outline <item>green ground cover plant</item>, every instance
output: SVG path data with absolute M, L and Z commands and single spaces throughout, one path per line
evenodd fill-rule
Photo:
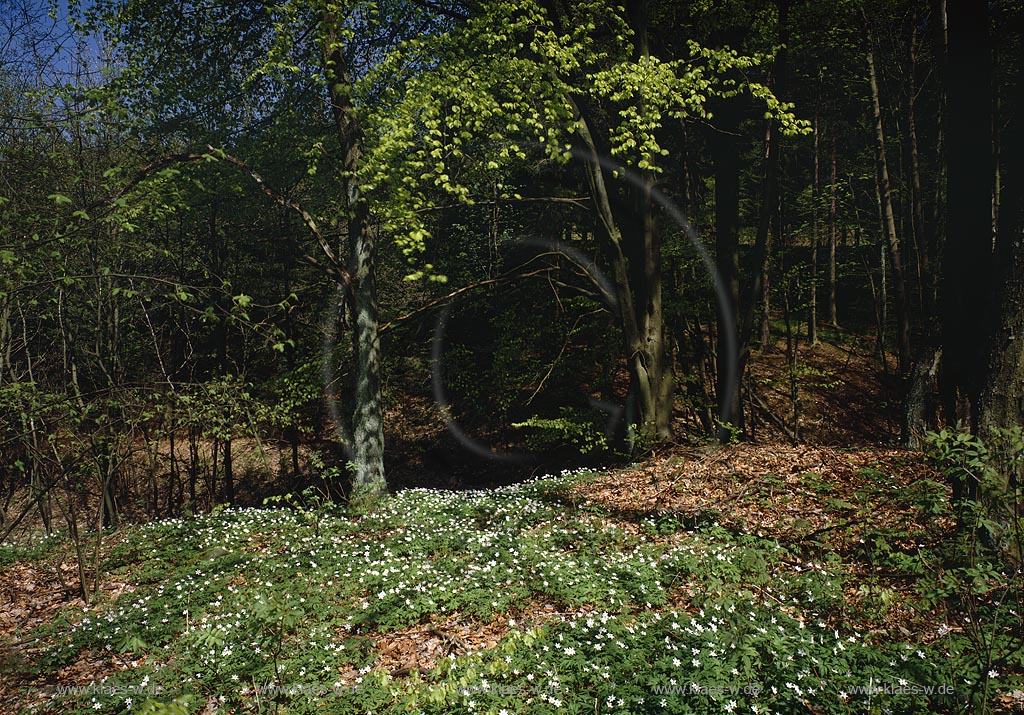
M 988 597 L 1001 577 L 998 570 L 975 574 L 982 603 L 958 591 L 965 573 L 927 570 L 939 556 L 927 549 L 909 554 L 898 534 L 877 532 L 847 555 L 816 544 L 791 544 L 668 512 L 626 517 L 571 495 L 595 475 L 578 471 L 498 489 L 473 491 L 405 490 L 367 514 L 351 515 L 312 499 L 284 499 L 264 508 L 232 509 L 123 529 L 104 559 L 109 581 L 123 586 L 88 608 L 68 606 L 51 622 L 24 635 L 39 651 L 31 675 L 39 683 L 86 657 L 100 658 L 106 670 L 88 689 L 56 691 L 48 706 L 60 712 L 495 713 L 751 713 L 955 712 L 990 701 L 1016 669 L 1012 657 L 978 658 L 979 647 L 1001 655 L 1011 645 L 1008 631 L 983 627 L 999 619 Z M 383 663 L 384 645 L 424 627 L 437 634 L 454 624 L 495 630 L 499 636 L 485 645 L 454 637 L 433 661 L 397 669 Z M 925 633 L 887 626 L 887 616 L 906 596 L 893 590 L 890 574 L 918 580 L 912 608 L 942 625 Z M 925 484 L 902 498 L 907 508 L 935 510 L 934 484 Z M 972 630 L 950 603 L 955 593 L 981 623 Z M 34 543 L 24 546 L 20 559 L 38 558 L 45 553 Z M 810 492 L 832 493 L 820 480 L 810 482 Z M 17 561 L 18 546 L 4 545 L 5 558 Z

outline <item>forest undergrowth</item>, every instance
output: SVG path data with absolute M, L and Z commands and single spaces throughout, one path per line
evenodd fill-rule
M 898 450 L 736 446 L 660 458 L 638 468 L 613 472 L 571 472 L 503 488 L 475 491 L 405 490 L 372 513 L 354 516 L 316 499 L 268 508 L 227 509 L 195 518 L 167 520 L 123 529 L 109 543 L 100 598 L 89 608 L 67 596 L 70 557 L 59 537 L 4 547 L 4 709 L 9 712 L 815 712 L 952 712 L 989 707 L 1008 710 L 1020 704 L 1019 594 L 1008 591 L 1020 580 L 993 568 L 960 573 L 943 566 L 953 527 L 944 483 L 918 457 Z M 954 600 L 948 589 L 970 585 Z

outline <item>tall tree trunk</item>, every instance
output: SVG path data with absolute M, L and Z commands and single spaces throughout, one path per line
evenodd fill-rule
M 981 401 L 980 430 L 981 434 L 991 434 L 994 429 L 1024 425 L 1024 349 L 1021 344 L 1024 339 L 1024 238 L 1021 234 L 1020 203 L 1024 197 L 1018 186 L 1016 198 L 1004 194 L 1004 200 L 1014 198 L 1016 203 L 1003 202 L 1000 220 L 1000 232 L 1010 240 L 1006 240 L 1005 261 L 1001 275 L 1003 282 L 998 303 L 999 319 L 992 342 L 991 358 L 988 364 L 988 372 Z M 1017 214 L 1012 218 L 1007 217 L 1009 213 Z
M 640 192 L 643 254 L 640 290 L 645 300 L 639 305 L 643 339 L 648 348 L 649 357 L 645 367 L 652 373 L 654 408 L 651 433 L 646 436 L 660 442 L 671 438 L 671 424 L 673 405 L 674 381 L 665 338 L 662 288 L 661 243 L 655 224 L 651 193 L 654 186 L 654 172 L 646 171 L 643 176 L 643 186 Z
M 655 229 L 652 199 L 654 176 L 650 171 L 642 173 L 634 190 L 631 209 L 621 220 L 615 213 L 601 157 L 607 153 L 600 151 L 593 128 L 603 123 L 594 121 L 591 108 L 567 94 L 566 101 L 571 105 L 576 121 L 576 133 L 582 145 L 589 188 L 597 219 L 598 229 L 611 265 L 630 383 L 626 414 L 630 450 L 665 440 L 670 436 L 672 410 L 673 380 L 665 342 L 660 238 Z M 648 41 L 649 0 L 631 0 L 627 5 L 627 15 L 635 37 L 635 58 L 647 57 L 650 52 Z M 545 2 L 544 7 L 555 24 L 567 24 L 570 20 L 563 16 L 557 3 Z
M 771 277 L 769 268 L 766 266 L 763 277 L 761 314 L 759 336 L 760 351 L 764 354 L 774 352 L 774 345 L 771 330 Z
M 914 350 L 913 364 L 908 375 L 907 397 L 904 406 L 904 442 L 909 448 L 920 449 L 925 432 L 937 428 L 937 374 L 941 359 L 936 312 L 936 295 L 937 277 L 933 268 L 937 243 L 931 238 L 926 224 L 917 135 L 916 109 L 914 99 L 917 93 L 916 74 L 916 52 L 918 17 L 916 13 L 911 13 L 904 34 L 904 84 L 901 107 L 905 128 L 903 135 L 905 162 L 909 175 L 910 202 L 907 208 L 910 228 L 917 260 L 917 276 L 918 304 L 920 309 L 919 338 Z
M 998 427 L 1024 426 L 1024 214 L 1024 141 L 1021 136 L 1024 131 L 1024 102 L 1018 98 L 1009 106 L 1010 121 L 1003 132 L 1001 152 L 1004 167 L 999 188 L 1002 194 L 999 202 L 995 284 L 998 288 L 993 295 L 993 310 L 998 316 L 991 345 L 991 353 L 982 401 L 980 428 L 982 434 L 989 434 Z M 1015 87 L 1024 87 L 1024 68 L 1018 67 Z
M 194 515 L 198 511 L 196 488 L 199 475 L 199 428 L 193 424 L 189 424 L 188 429 L 189 459 L 188 470 L 188 480 L 189 508 Z M 192 414 L 186 414 L 186 421 L 191 422 L 192 418 Z
M 812 207 L 812 239 L 810 269 L 810 295 L 808 317 L 808 343 L 815 346 L 818 342 L 817 331 L 817 298 L 819 235 L 820 231 L 819 214 L 820 182 L 820 137 L 818 112 L 816 111 L 813 124 L 814 167 L 813 174 Z
M 885 146 L 885 140 L 876 68 L 874 42 L 869 20 L 865 18 L 868 47 L 867 54 L 868 74 L 871 94 L 874 122 L 876 169 L 882 216 L 882 231 L 887 244 L 892 267 L 897 323 L 896 341 L 898 358 L 898 371 L 901 376 L 910 368 L 910 334 L 909 311 L 906 279 L 901 249 L 897 234 L 891 196 L 891 188 Z
M 743 415 L 740 397 L 740 372 L 732 373 L 738 362 L 739 334 L 739 180 L 740 165 L 739 128 L 739 111 L 733 102 L 726 102 L 717 113 L 718 123 L 714 144 L 716 252 L 716 271 L 725 305 L 718 306 L 721 313 L 717 334 L 717 388 L 720 422 L 719 439 L 724 443 L 730 440 L 735 431 L 743 429 Z
M 175 484 L 178 488 L 178 498 L 181 498 L 181 487 L 180 474 L 178 466 L 176 442 L 176 425 L 174 421 L 175 415 L 172 407 L 168 405 L 166 409 L 167 432 L 169 443 L 169 454 L 168 493 L 167 500 L 169 516 L 175 517 L 179 512 L 180 501 L 175 499 Z
M 991 50 L 990 59 L 993 74 L 991 92 L 992 96 L 991 117 L 991 158 L 993 175 L 991 182 L 991 216 L 994 244 L 998 243 L 1001 224 L 1000 217 L 1002 202 L 1002 181 L 1001 160 L 1003 140 L 1000 124 L 1002 120 L 1002 98 L 995 85 L 996 69 L 1001 63 L 1001 55 L 999 43 L 990 43 Z M 1016 85 L 1018 92 L 1022 89 L 1020 84 Z M 1010 52 L 1011 57 L 1020 57 Z
M 833 327 L 838 327 L 837 306 L 837 277 L 836 262 L 838 230 L 837 195 L 837 159 L 835 129 L 834 126 L 831 135 L 831 166 L 830 189 L 829 226 L 827 289 L 828 299 L 828 323 Z
M 743 377 L 750 354 L 750 344 L 755 324 L 757 303 L 763 301 L 766 311 L 768 306 L 766 268 L 773 216 L 779 205 L 779 175 L 780 135 L 775 124 L 769 121 L 766 128 L 763 188 L 757 231 L 749 265 L 749 271 L 740 303 L 738 376 Z M 777 0 L 776 4 L 778 15 L 778 43 L 780 47 L 775 59 L 770 84 L 776 94 L 783 93 L 787 72 L 788 19 L 791 0 Z M 776 235 L 776 240 L 780 240 L 781 224 Z
M 946 5 L 948 22 L 946 85 L 948 106 L 955 110 L 946 112 L 947 201 L 947 224 L 943 271 L 942 316 L 943 367 L 942 376 L 942 398 L 947 423 L 963 419 L 974 432 L 979 428 L 980 400 L 988 359 L 985 348 L 988 344 L 990 328 L 988 313 L 992 274 L 992 213 L 991 72 L 989 40 L 989 20 L 987 4 L 968 0 L 948 0 Z
M 643 391 L 645 382 L 650 382 L 652 412 L 639 421 L 641 437 L 648 443 L 664 441 L 670 437 L 673 402 L 673 378 L 665 338 L 662 287 L 661 242 L 656 227 L 652 194 L 655 182 L 655 172 L 649 169 L 642 172 L 639 185 L 634 190 L 635 199 L 632 220 L 635 229 L 630 232 L 631 245 L 628 250 L 631 270 L 631 285 L 635 295 L 634 305 L 642 343 L 645 347 L 642 363 L 636 366 L 636 373 L 646 372 L 648 376 L 637 386 Z M 637 59 L 650 59 L 650 50 L 648 34 L 649 14 L 649 0 L 632 0 L 628 7 L 629 20 L 636 40 L 635 54 Z
M 342 19 L 327 11 L 322 19 L 326 75 L 335 123 L 343 154 L 342 165 L 347 203 L 347 221 L 352 289 L 355 379 L 352 449 L 355 466 L 351 502 L 361 505 L 370 504 L 386 494 L 384 467 L 383 415 L 380 378 L 381 358 L 379 331 L 379 311 L 376 289 L 376 247 L 374 231 L 370 224 L 368 207 L 355 177 L 363 156 L 363 133 L 356 116 L 351 94 L 353 82 L 345 51 Z
M 932 12 L 936 19 L 933 45 L 939 79 L 937 97 L 937 110 L 934 118 L 936 135 L 935 152 L 937 167 L 934 180 L 929 229 L 926 233 L 928 244 L 928 253 L 933 262 L 929 284 L 929 295 L 927 299 L 932 307 L 930 313 L 932 321 L 936 324 L 936 331 L 941 334 L 941 297 L 942 293 L 941 264 L 946 234 L 946 194 L 948 174 L 946 151 L 946 126 L 948 113 L 947 82 L 947 17 L 945 0 L 932 0 Z
M 671 377 L 666 364 L 666 354 L 663 342 L 660 263 L 652 245 L 652 254 L 640 270 L 632 269 L 627 254 L 626 242 L 613 210 L 602 164 L 595 140 L 590 128 L 591 123 L 579 107 L 574 107 L 577 118 L 577 133 L 586 151 L 584 159 L 590 191 L 598 218 L 600 229 L 610 258 L 630 381 L 630 406 L 627 416 L 629 426 L 642 443 L 655 441 L 667 438 L 671 414 Z M 657 241 L 653 226 L 646 226 L 640 231 L 652 242 Z M 631 274 L 640 280 L 656 283 L 656 287 L 646 286 L 638 289 Z
M 923 322 L 927 323 L 934 310 L 929 283 L 932 279 L 931 263 L 932 257 L 926 231 L 915 112 L 915 98 L 917 90 L 915 79 L 916 71 L 916 61 L 917 23 L 915 15 L 910 24 L 905 41 L 904 71 L 906 79 L 902 100 L 905 129 L 904 136 L 905 150 L 910 192 L 909 221 L 916 254 L 918 258 L 918 284 Z
M 765 128 L 764 151 L 764 177 L 757 231 L 751 257 L 750 277 L 747 283 L 750 287 L 742 293 L 739 326 L 740 344 L 739 373 L 743 376 L 749 358 L 750 348 L 755 319 L 757 302 L 761 302 L 760 339 L 762 352 L 771 352 L 773 348 L 770 329 L 770 279 L 768 267 L 768 257 L 771 251 L 773 217 L 778 205 L 779 134 L 776 127 L 769 121 Z
M 233 467 L 232 438 L 229 436 L 224 439 L 223 448 L 224 486 L 224 499 L 227 504 L 234 504 L 235 500 L 235 489 Z
M 878 244 L 879 258 L 879 273 L 880 277 L 878 290 L 875 289 L 873 278 L 871 278 L 876 317 L 876 346 L 885 374 L 888 375 L 888 366 L 885 348 L 886 342 L 885 337 L 888 320 L 887 316 L 888 302 L 885 240 L 884 229 L 880 235 Z M 880 227 L 885 225 L 882 196 L 879 181 L 876 174 L 875 180 L 876 200 Z
M 119 519 L 119 513 L 117 496 L 119 471 L 116 455 L 112 453 L 112 445 L 114 438 L 108 428 L 104 428 L 101 432 L 97 473 L 98 480 L 101 487 L 101 499 L 98 523 L 104 528 L 109 528 L 117 526 Z
M 786 338 L 786 354 L 789 376 L 789 380 L 792 426 L 789 435 L 794 445 L 799 443 L 800 425 L 801 414 L 800 410 L 799 385 L 797 374 L 798 350 L 798 337 L 795 333 L 792 323 L 792 314 L 790 297 L 792 290 L 792 285 L 791 281 L 786 281 L 783 294 L 783 308 Z

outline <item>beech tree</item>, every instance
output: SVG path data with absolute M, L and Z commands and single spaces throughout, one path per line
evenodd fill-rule
M 650 444 L 669 436 L 672 405 L 672 379 L 666 359 L 659 236 L 652 197 L 654 178 L 660 174 L 659 161 L 667 152 L 661 144 L 668 122 L 698 118 L 715 121 L 708 103 L 716 97 L 731 101 L 744 94 L 757 100 L 786 133 L 805 132 L 808 127 L 764 85 L 750 80 L 748 73 L 766 58 L 741 56 L 732 48 L 708 49 L 691 42 L 686 57 L 659 57 L 649 38 L 649 7 L 642 1 L 621 9 L 600 1 L 562 4 L 524 1 L 479 3 L 447 33 L 414 41 L 408 46 L 421 54 L 413 63 L 431 69 L 409 80 L 403 93 L 382 108 L 375 169 L 366 180 L 376 190 L 407 197 L 390 205 L 400 208 L 401 221 L 417 227 L 409 234 L 413 244 L 428 239 L 416 212 L 426 201 L 424 187 L 438 187 L 451 199 L 471 203 L 477 198 L 469 166 L 493 171 L 510 162 L 526 162 L 541 152 L 550 160 L 568 162 L 573 156 L 584 165 L 591 205 L 612 273 L 624 355 L 630 379 L 631 428 L 641 442 Z

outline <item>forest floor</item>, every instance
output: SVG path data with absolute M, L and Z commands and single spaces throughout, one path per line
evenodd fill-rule
M 750 360 L 747 404 L 749 443 L 768 446 L 796 441 L 803 444 L 839 447 L 866 447 L 892 445 L 899 439 L 900 421 L 898 403 L 887 397 L 895 387 L 895 377 L 882 367 L 871 342 L 856 334 L 823 327 L 827 338 L 812 347 L 798 340 L 797 359 L 791 363 L 784 339 L 776 341 L 770 350 L 755 349 Z M 386 417 L 389 484 L 398 489 L 419 487 L 457 489 L 501 486 L 571 466 L 572 460 L 540 459 L 526 466 L 510 461 L 498 461 L 468 452 L 447 430 L 422 375 L 412 374 L 402 380 L 401 399 L 389 405 Z M 683 453 L 707 438 L 691 436 L 705 431 L 697 416 L 683 405 L 685 397 L 679 394 L 673 433 L 680 436 L 677 447 Z M 476 438 L 499 451 L 515 451 L 508 435 L 498 433 Z M 794 436 L 794 386 L 797 399 L 796 440 Z M 619 392 L 625 394 L 627 379 L 623 373 Z
M 488 489 L 406 489 L 369 514 L 349 514 L 328 502 L 270 509 L 240 508 L 122 528 L 102 536 L 98 587 L 89 605 L 81 599 L 76 554 L 67 538 L 27 535 L 0 549 L 0 713 L 243 712 L 317 713 L 754 712 L 798 713 L 1015 711 L 1024 708 L 1020 575 L 985 565 L 956 563 L 948 487 L 920 454 L 888 446 L 893 422 L 879 396 L 877 366 L 846 348 L 824 345 L 802 352 L 802 444 L 791 444 L 783 428 L 765 419 L 757 445 L 680 445 L 660 451 L 641 464 L 579 470 Z M 784 422 L 789 391 L 784 353 L 754 362 L 766 409 Z

